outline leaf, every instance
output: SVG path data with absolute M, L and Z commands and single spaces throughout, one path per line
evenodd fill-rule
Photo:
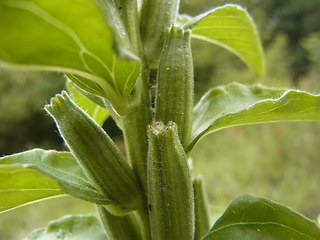
M 320 229 L 315 222 L 310 220 L 289 208 L 274 202 L 268 199 L 255 197 L 251 195 L 244 195 L 233 201 L 225 212 L 212 228 L 207 236 L 202 239 L 205 240 L 240 240 L 244 239 L 249 240 L 264 240 L 268 239 L 277 240 L 285 240 L 289 239 L 294 240 L 315 240 L 320 239 Z
M 269 122 L 299 120 L 320 120 L 320 95 L 313 95 L 307 92 L 295 90 L 290 90 L 270 88 L 259 85 L 248 86 L 237 83 L 233 83 L 226 86 L 214 88 L 207 92 L 201 99 L 194 109 L 194 119 L 192 136 L 192 140 L 188 147 L 189 152 L 199 139 L 205 135 L 231 126 L 260 123 Z
M 258 75 L 262 75 L 264 71 L 264 58 L 261 43 L 254 23 L 251 17 L 245 9 L 238 5 L 228 4 L 221 7 L 216 8 L 210 11 L 196 17 L 184 26 L 187 28 L 192 28 L 192 37 L 198 39 L 210 42 L 224 47 L 238 56 L 250 67 L 255 70 Z
M 94 0 L 57 0 L 53 1 L 41 0 L 1 0 L 0 5 L 0 36 L 0 60 L 0 64 L 5 66 L 21 68 L 27 70 L 42 70 L 66 72 L 69 78 L 86 91 L 105 97 L 121 112 L 125 107 L 128 95 L 139 74 L 139 60 L 125 61 L 118 58 L 113 48 L 113 37 L 112 32 L 106 21 L 103 13 Z
M 40 229 L 36 230 L 26 237 L 24 240 L 76 240 L 108 240 L 108 239 L 100 223 L 96 217 L 92 216 L 66 216 L 60 219 L 49 223 L 47 227 Z
M 79 198 L 99 204 L 109 204 L 110 200 L 100 193 L 95 188 L 84 174 L 77 162 L 69 152 L 46 151 L 41 149 L 36 149 L 0 158 L 0 168 L 1 172 L 0 179 L 1 198 L 0 203 L 0 212 L 11 208 L 47 197 L 60 194 L 64 192 Z
M 77 86 L 75 85 L 70 81 L 68 81 L 66 85 L 67 85 L 67 89 L 70 94 L 71 99 L 82 109 L 91 117 L 101 126 L 102 126 L 105 121 L 109 116 L 109 114 L 107 110 L 91 100 L 81 92 Z
M 56 196 L 62 195 L 63 193 L 60 189 L 59 185 L 52 179 L 35 170 L 26 168 L 22 166 L 0 166 L 0 213 L 25 205 L 29 203 Z

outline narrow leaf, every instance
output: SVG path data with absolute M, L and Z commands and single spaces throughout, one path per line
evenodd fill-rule
M 108 239 L 100 223 L 96 217 L 92 216 L 66 216 L 56 221 L 50 222 L 46 228 L 36 230 L 26 237 L 24 240 L 56 240 L 60 239 L 67 240 L 92 240 L 90 239 L 99 240 L 108 240 Z
M 12 189 L 21 188 L 19 197 L 17 200 L 26 198 L 19 204 L 22 204 L 40 199 L 36 197 L 38 195 L 22 190 L 31 188 L 35 185 L 44 190 L 55 189 L 54 195 L 65 192 L 76 197 L 99 204 L 106 204 L 110 203 L 110 200 L 100 193 L 89 181 L 82 171 L 74 157 L 68 152 L 47 151 L 40 149 L 35 149 L 24 152 L 4 157 L 0 159 L 1 177 L 0 186 L 3 191 L 8 192 Z M 0 199 L 1 204 L 5 204 L 9 195 L 4 194 L 3 203 Z M 15 186 L 16 182 L 24 185 Z M 10 178 L 15 180 L 6 181 Z M 17 171 L 13 171 L 16 167 Z M 30 194 L 31 198 L 28 197 Z
M 54 180 L 35 170 L 21 166 L 6 166 L 0 166 L 0 212 L 7 211 L 27 204 L 33 202 L 52 197 L 62 195 L 63 193 L 60 189 L 59 185 Z
M 274 202 L 268 199 L 255 197 L 250 195 L 245 195 L 238 198 L 232 202 L 226 211 L 213 227 L 210 232 L 203 240 L 240 240 L 244 239 L 249 240 L 263 240 L 267 239 L 284 240 L 290 239 L 293 240 L 315 240 L 320 239 L 320 229 L 315 222 L 310 220 L 289 208 Z
M 110 29 L 101 10 L 94 0 L 81 1 L 77 0 L 71 0 L 67 1 L 61 0 L 50 1 L 44 0 L 1 0 L 0 5 L 0 33 L 1 37 L 0 42 L 0 65 L 22 68 L 28 70 L 42 70 L 66 72 L 69 78 L 85 90 L 109 99 L 119 111 L 124 110 L 129 92 L 139 74 L 139 61 L 124 61 L 117 57 L 113 49 L 113 37 Z
M 109 114 L 107 110 L 101 106 L 91 100 L 81 92 L 77 86 L 70 81 L 68 81 L 66 85 L 67 85 L 67 89 L 69 93 L 72 100 L 82 109 L 93 119 L 101 126 L 102 126 L 105 121 L 109 116 Z
M 187 150 L 190 151 L 197 141 L 203 136 L 209 133 L 228 127 L 239 125 L 260 123 L 281 121 L 304 120 L 320 120 L 320 95 L 313 95 L 307 92 L 295 90 L 276 89 L 266 87 L 259 85 L 248 86 L 236 83 L 233 83 L 227 86 L 214 88 L 205 94 L 194 109 L 194 122 L 192 136 L 192 140 Z
M 184 28 L 192 28 L 193 33 L 192 37 L 213 43 L 224 47 L 238 56 L 259 75 L 262 75 L 264 71 L 264 62 L 263 51 L 255 25 L 251 17 L 246 10 L 241 7 L 242 6 L 228 4 L 214 9 L 196 17 L 186 24 Z

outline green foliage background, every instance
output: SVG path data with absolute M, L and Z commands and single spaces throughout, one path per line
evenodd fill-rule
M 260 196 L 268 197 L 298 210 L 311 218 L 315 219 L 320 212 L 320 195 L 319 188 L 320 176 L 317 170 L 320 165 L 318 147 L 320 143 L 320 124 L 316 122 L 293 122 L 241 127 L 237 127 L 219 132 L 203 139 L 197 146 L 193 153 L 194 172 L 204 175 L 212 205 L 224 206 L 233 199 L 243 193 L 254 193 Z M 209 87 L 228 83 L 232 81 L 247 83 L 260 82 L 265 85 L 301 89 L 316 93 L 320 92 L 320 53 L 319 49 L 320 41 L 320 16 L 312 9 L 320 6 L 319 1 L 252 1 L 231 1 L 246 7 L 256 22 L 265 49 L 266 69 L 264 76 L 258 78 L 238 59 L 223 49 L 194 41 L 193 46 L 197 97 L 201 96 Z M 227 3 L 227 1 L 206 1 L 206 6 L 199 6 L 196 1 L 184 1 L 184 8 L 193 15 L 205 9 Z
M 216 133 L 203 139 L 197 146 L 192 155 L 194 173 L 204 175 L 211 203 L 217 209 L 223 209 L 237 196 L 244 193 L 251 193 L 283 203 L 314 219 L 320 214 L 319 167 L 320 124 L 313 122 L 302 122 L 298 123 L 282 123 L 244 127 L 236 127 Z M 320 93 L 320 15 L 314 10 L 320 8 L 319 0 L 300 1 L 258 0 L 240 0 L 231 2 L 245 6 L 257 23 L 262 40 L 265 47 L 267 68 L 265 75 L 258 79 L 240 60 L 223 49 L 195 40 L 193 46 L 196 84 L 196 101 L 211 87 L 234 81 L 246 83 L 260 82 L 266 85 L 282 87 L 293 87 L 316 93 Z M 11 72 L 0 68 L 0 156 L 37 147 L 48 149 L 63 149 L 64 147 L 52 120 L 43 111 L 42 106 L 56 93 L 65 87 L 63 75 L 56 73 L 37 73 Z M 49 220 L 58 218 L 65 214 L 95 212 L 92 205 L 69 197 L 36 204 L 0 215 L 0 239 L 20 239 L 34 228 L 44 226 Z M 202 0 L 200 5 L 198 0 L 183 0 L 181 11 L 195 15 L 214 7 L 231 1 Z M 117 129 L 111 121 L 104 125 L 114 138 L 121 138 Z

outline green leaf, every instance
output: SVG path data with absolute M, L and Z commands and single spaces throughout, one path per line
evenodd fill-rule
M 214 88 L 205 94 L 194 109 L 194 119 L 192 136 L 192 140 L 188 148 L 189 152 L 199 139 L 206 134 L 225 128 L 238 125 L 253 124 L 258 123 L 282 121 L 303 120 L 320 120 L 320 95 L 313 95 L 307 92 L 295 90 L 290 90 L 270 88 L 259 85 L 248 86 L 237 83 L 233 83 L 226 86 Z
M 82 109 L 92 118 L 101 126 L 102 126 L 105 121 L 109 116 L 109 114 L 107 110 L 91 100 L 81 92 L 77 86 L 70 81 L 68 81 L 66 85 L 67 85 L 67 89 L 69 93 L 72 100 Z
M 63 193 L 60 189 L 59 185 L 52 179 L 33 169 L 25 168 L 22 166 L 0 166 L 0 212 L 4 212 L 27 204 L 33 202 L 52 197 L 62 195 Z
M 124 61 L 118 57 L 113 49 L 113 37 L 112 32 L 106 21 L 103 13 L 94 0 L 57 0 L 53 1 L 41 0 L 1 0 L 0 5 L 0 36 L 0 61 L 0 65 L 22 68 L 28 70 L 43 70 L 65 72 L 70 79 L 87 91 L 107 98 L 119 112 L 125 110 L 127 97 L 139 74 L 139 63 L 137 59 L 130 61 Z
M 258 75 L 262 75 L 264 71 L 264 58 L 261 43 L 254 23 L 251 17 L 246 10 L 241 7 L 242 6 L 228 4 L 214 9 L 196 17 L 184 26 L 187 28 L 192 28 L 192 37 L 213 43 L 224 47 L 238 56 L 250 67 L 255 70 Z
M 308 219 L 300 214 L 289 208 L 274 202 L 268 199 L 255 197 L 250 195 L 244 195 L 233 201 L 219 220 L 214 225 L 207 236 L 202 239 L 205 240 L 240 240 L 244 239 L 249 240 L 264 240 L 268 239 L 277 240 L 315 240 L 320 239 L 320 228 L 315 222 Z
M 0 204 L 0 210 L 5 210 L 16 207 L 19 205 L 35 201 L 50 196 L 61 194 L 64 192 L 79 198 L 99 204 L 109 204 L 110 200 L 100 193 L 89 181 L 82 171 L 74 157 L 68 152 L 47 151 L 40 149 L 36 149 L 0 158 L 0 167 L 1 171 L 0 180 L 1 197 Z
M 49 223 L 47 227 L 40 229 L 36 230 L 29 235 L 24 240 L 76 240 L 106 240 L 108 239 L 100 223 L 96 217 L 92 216 L 66 216 L 60 219 Z

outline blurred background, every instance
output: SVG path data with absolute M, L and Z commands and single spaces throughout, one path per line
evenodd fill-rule
M 292 122 L 249 126 L 235 127 L 218 132 L 202 139 L 192 153 L 194 176 L 202 175 L 205 180 L 210 202 L 217 209 L 224 209 L 236 197 L 245 193 L 252 193 L 258 196 L 267 197 L 291 207 L 315 220 L 320 213 L 320 160 L 320 122 Z M 271 86 L 301 89 L 320 94 L 320 0 L 288 0 L 245 0 L 241 1 L 205 0 L 181 0 L 181 12 L 194 16 L 217 6 L 230 2 L 243 5 L 248 10 L 256 22 L 264 46 L 267 68 L 264 76 L 258 77 L 242 62 L 232 54 L 225 50 L 208 43 L 193 40 L 193 52 L 194 56 L 196 101 L 212 87 L 235 81 L 250 84 L 259 82 Z M 65 80 L 61 73 L 15 72 L 0 68 L 0 156 L 27 150 L 36 147 L 61 150 L 65 148 L 52 120 L 43 110 L 43 105 L 49 102 L 49 99 L 64 88 Z M 67 214 L 86 214 L 95 212 L 94 205 L 69 197 L 64 197 L 34 204 L 0 215 L 0 239 L 6 240 L 21 239 L 33 229 L 45 226 L 47 222 Z M 104 125 L 107 132 L 121 145 L 122 135 L 110 118 Z

